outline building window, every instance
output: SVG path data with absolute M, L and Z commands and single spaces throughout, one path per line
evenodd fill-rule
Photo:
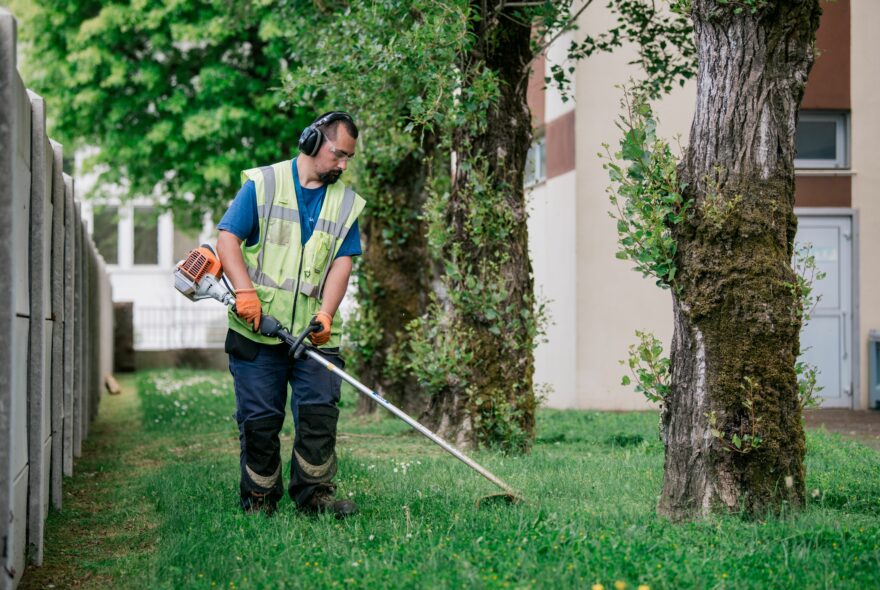
M 542 182 L 546 180 L 546 144 L 545 137 L 541 136 L 535 140 L 528 152 L 525 168 L 524 181 L 525 186 L 528 187 Z
M 118 207 L 109 205 L 99 205 L 94 208 L 93 213 L 93 239 L 98 250 L 107 264 L 115 265 L 119 262 L 118 257 L 119 235 L 118 236 L 119 213 Z
M 158 253 L 158 233 L 157 214 L 153 207 L 134 206 L 133 216 L 134 230 L 134 265 L 155 265 L 159 264 Z
M 848 167 L 847 147 L 848 143 L 848 118 L 846 113 L 829 111 L 800 111 L 796 134 L 796 146 L 795 167 L 800 168 L 812 168 L 839 169 Z

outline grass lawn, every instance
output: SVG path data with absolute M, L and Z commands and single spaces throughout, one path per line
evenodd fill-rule
M 475 499 L 496 491 L 490 483 L 392 417 L 356 418 L 354 392 L 344 394 L 339 441 L 339 493 L 357 500 L 362 513 L 346 521 L 299 516 L 287 498 L 274 518 L 243 515 L 238 508 L 238 454 L 231 379 L 225 373 L 164 370 L 125 378 L 122 396 L 105 397 L 73 478 L 65 481 L 64 510 L 49 515 L 44 568 L 29 568 L 21 587 L 146 588 L 449 588 L 631 588 L 880 588 L 880 452 L 824 432 L 808 432 L 808 507 L 798 514 L 756 522 L 729 516 L 676 526 L 654 515 L 662 478 L 663 450 L 657 436 L 657 414 L 542 410 L 539 414 L 537 443 L 529 457 L 506 457 L 482 451 L 473 458 L 525 493 L 529 502 L 518 506 L 494 505 L 477 509 Z M 282 443 L 284 458 L 290 454 L 292 419 L 287 422 Z

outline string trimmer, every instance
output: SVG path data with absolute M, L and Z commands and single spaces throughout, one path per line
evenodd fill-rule
M 261 315 L 259 332 L 264 336 L 277 338 L 290 347 L 290 354 L 297 359 L 307 356 L 338 375 L 362 394 L 366 396 L 503 490 L 503 494 L 494 494 L 477 500 L 479 505 L 488 500 L 499 499 L 512 503 L 523 502 L 522 496 L 506 483 L 378 394 L 344 371 L 324 359 L 307 341 L 308 334 L 322 330 L 321 324 L 313 319 L 309 326 L 295 337 L 273 316 Z M 175 285 L 178 291 L 191 300 L 214 299 L 234 308 L 235 300 L 231 289 L 223 276 L 221 263 L 210 245 L 205 244 L 192 251 L 177 266 L 174 273 Z

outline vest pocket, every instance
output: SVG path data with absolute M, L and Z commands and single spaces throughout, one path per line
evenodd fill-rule
M 271 219 L 268 225 L 266 236 L 266 241 L 278 245 L 285 246 L 289 244 L 291 240 L 292 227 L 292 223 L 290 222 L 278 219 Z
M 276 289 L 269 287 L 261 285 L 255 283 L 254 286 L 261 303 L 263 309 L 263 313 L 265 314 L 267 305 L 272 302 L 274 298 L 276 293 Z
M 316 246 L 311 266 L 314 274 L 317 275 L 314 280 L 319 281 L 321 276 L 329 262 L 330 251 L 331 247 L 332 237 L 325 235 L 321 235 L 320 242 Z

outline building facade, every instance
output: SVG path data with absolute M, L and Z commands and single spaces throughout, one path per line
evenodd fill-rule
M 615 259 L 617 236 L 606 189 L 610 181 L 598 155 L 604 143 L 616 147 L 620 134 L 614 123 L 620 112 L 621 91 L 615 88 L 640 75 L 631 62 L 636 52 L 620 50 L 612 54 L 599 54 L 574 64 L 573 101 L 564 102 L 556 90 L 542 87 L 553 63 L 562 63 L 569 39 L 559 39 L 536 65 L 529 96 L 537 131 L 532 160 L 530 238 L 537 294 L 545 299 L 551 318 L 545 341 L 536 351 L 536 382 L 549 384 L 548 406 L 563 408 L 640 409 L 650 407 L 643 397 L 621 383 L 628 346 L 636 341 L 635 330 L 652 331 L 668 345 L 672 335 L 671 296 L 632 270 L 629 262 Z M 880 71 L 872 62 L 880 43 L 869 24 L 880 19 L 880 3 L 870 0 L 841 0 L 822 4 L 824 12 L 817 36 L 817 59 L 809 77 L 797 132 L 796 210 L 799 220 L 798 243 L 811 245 L 817 264 L 827 277 L 814 285 L 822 297 L 801 337 L 805 360 L 818 366 L 823 407 L 867 409 L 880 391 L 868 367 L 880 362 L 870 344 L 872 330 L 880 330 L 880 273 L 872 253 L 880 250 L 880 168 L 871 161 L 878 153 Z M 691 82 L 655 103 L 660 135 L 685 145 L 695 103 L 696 85 Z M 599 7 L 589 7 L 580 17 L 579 35 L 600 33 L 615 24 L 613 16 Z

